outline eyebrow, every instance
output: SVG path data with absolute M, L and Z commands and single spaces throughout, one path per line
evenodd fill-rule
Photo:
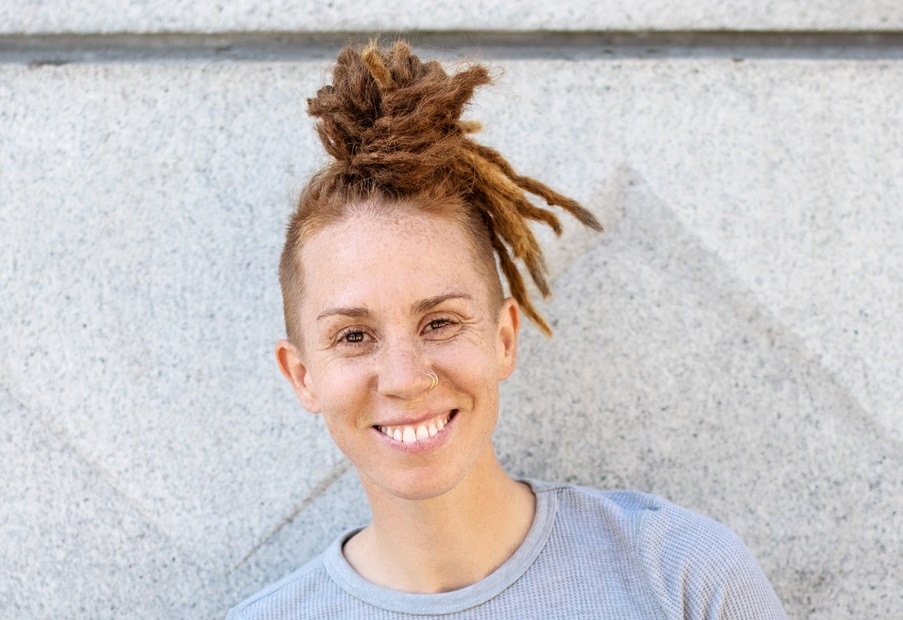
M 328 309 L 319 314 L 317 318 L 318 321 L 326 317 L 337 315 L 348 316 L 354 318 L 367 318 L 370 316 L 370 312 L 364 308 L 342 307 L 337 307 Z
M 451 292 L 439 295 L 416 302 L 412 305 L 412 312 L 415 314 L 419 314 L 427 311 L 450 299 L 461 299 L 469 301 L 473 301 L 473 298 L 468 294 L 461 292 Z
M 411 308 L 413 314 L 419 314 L 428 311 L 446 301 L 453 299 L 460 299 L 470 301 L 474 300 L 471 295 L 461 292 L 449 292 L 415 302 Z M 365 308 L 359 307 L 336 307 L 325 310 L 318 315 L 317 320 L 337 315 L 346 316 L 354 318 L 369 318 L 371 315 L 370 311 Z

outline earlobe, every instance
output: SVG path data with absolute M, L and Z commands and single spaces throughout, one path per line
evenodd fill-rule
M 498 322 L 498 347 L 499 379 L 503 380 L 508 378 L 513 372 L 516 366 L 518 333 L 519 333 L 520 319 L 519 305 L 512 297 L 504 300 L 500 310 Z
M 291 385 L 303 407 L 311 413 L 320 413 L 320 408 L 312 384 L 310 375 L 300 353 L 295 345 L 288 340 L 284 339 L 276 343 L 275 352 L 278 367 Z

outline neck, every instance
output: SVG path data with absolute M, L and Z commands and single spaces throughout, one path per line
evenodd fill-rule
M 422 593 L 433 593 L 460 589 L 481 580 L 503 564 L 519 547 L 531 526 L 535 509 L 535 500 L 528 486 L 513 480 L 505 473 L 490 447 L 466 479 L 444 494 L 431 499 L 411 500 L 391 496 L 364 481 L 373 514 L 373 522 L 345 544 L 344 553 L 351 566 L 368 581 L 393 590 Z

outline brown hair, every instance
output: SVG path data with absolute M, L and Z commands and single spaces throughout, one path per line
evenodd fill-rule
M 305 239 L 328 224 L 339 221 L 364 204 L 386 205 L 403 203 L 430 210 L 454 208 L 481 255 L 483 247 L 493 249 L 510 290 L 528 318 L 543 332 L 550 336 L 551 329 L 532 304 L 515 259 L 521 260 L 544 298 L 551 294 L 542 252 L 528 221 L 543 222 L 560 235 L 562 228 L 555 212 L 531 203 L 527 193 L 543 198 L 549 206 L 559 206 L 587 226 L 601 231 L 601 225 L 587 209 L 536 180 L 519 175 L 498 152 L 471 139 L 467 134 L 480 130 L 479 124 L 459 118 L 477 87 L 492 82 L 486 67 L 475 65 L 449 76 L 437 61 L 421 62 L 405 42 L 398 42 L 388 51 L 372 43 L 359 52 L 350 46 L 342 49 L 333 72 L 333 84 L 322 87 L 315 98 L 308 99 L 308 113 L 318 119 L 316 130 L 332 161 L 312 178 L 300 196 L 298 207 L 290 220 L 279 269 L 288 337 L 297 343 L 298 334 L 294 322 L 301 293 L 300 247 Z

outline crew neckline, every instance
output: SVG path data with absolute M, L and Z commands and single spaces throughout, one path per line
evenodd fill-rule
M 549 539 L 554 525 L 558 505 L 557 494 L 553 492 L 561 486 L 532 480 L 522 480 L 530 486 L 536 499 L 534 519 L 523 542 L 509 559 L 484 579 L 471 585 L 454 591 L 431 594 L 409 593 L 392 590 L 378 586 L 364 579 L 349 565 L 342 552 L 343 544 L 362 528 L 350 530 L 334 541 L 324 552 L 323 560 L 326 571 L 336 584 L 350 595 L 365 603 L 387 611 L 415 615 L 433 615 L 460 612 L 482 604 L 494 598 L 520 578 L 531 567 Z

